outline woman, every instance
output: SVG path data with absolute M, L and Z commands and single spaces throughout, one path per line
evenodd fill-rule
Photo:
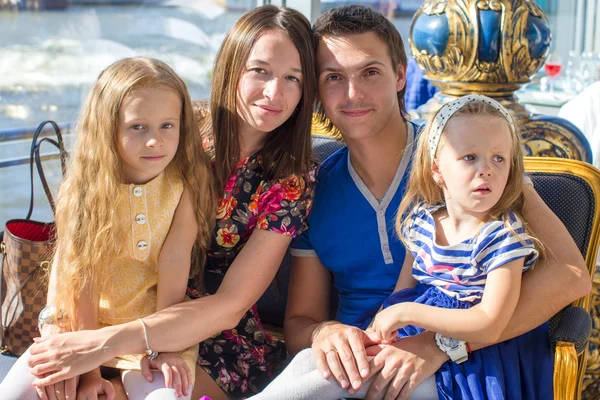
M 170 307 L 143 319 L 147 331 L 138 321 L 93 331 L 82 331 L 43 338 L 32 347 L 29 365 L 38 379 L 33 383 L 40 386 L 53 384 L 83 373 L 120 354 L 179 351 L 200 342 L 200 349 L 193 398 L 208 394 L 213 400 L 247 397 L 261 390 L 277 372 L 285 356 L 285 347 L 265 332 L 257 315 L 255 304 L 274 278 L 291 239 L 303 230 L 311 204 L 314 167 L 311 161 L 310 125 L 316 89 L 310 22 L 295 10 L 264 5 L 244 14 L 226 35 L 215 61 L 209 119 L 203 121 L 201 129 L 206 136 L 206 144 L 214 155 L 215 182 L 220 198 L 216 224 L 206 262 L 189 294 L 198 299 Z M 144 367 L 161 368 L 151 362 L 143 362 Z

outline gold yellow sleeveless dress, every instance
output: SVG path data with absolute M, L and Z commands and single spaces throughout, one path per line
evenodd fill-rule
M 108 266 L 107 272 L 111 278 L 100 293 L 99 321 L 101 326 L 110 326 L 126 323 L 156 313 L 158 274 L 158 257 L 169 230 L 183 191 L 183 180 L 173 167 L 169 167 L 148 183 L 141 185 L 122 185 L 120 189 L 125 192 L 126 206 L 121 208 L 122 220 L 130 226 L 130 232 L 125 252 Z M 139 370 L 142 354 L 120 356 L 102 365 L 125 370 Z M 198 345 L 181 352 L 181 356 L 189 366 L 194 377 L 198 353 Z M 152 332 L 149 330 L 149 342 L 152 347 Z

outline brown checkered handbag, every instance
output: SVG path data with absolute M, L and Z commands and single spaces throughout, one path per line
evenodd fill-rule
M 45 271 L 50 264 L 54 231 L 54 223 L 42 223 L 30 219 L 33 209 L 33 165 L 35 161 L 45 192 L 54 212 L 54 202 L 42 168 L 40 149 L 41 143 L 46 142 L 53 144 L 59 149 L 62 171 L 64 175 L 66 154 L 59 127 L 53 121 L 44 121 L 34 133 L 30 156 L 31 197 L 29 211 L 26 218 L 9 220 L 6 224 L 0 251 L 3 260 L 0 266 L 0 326 L 1 332 L 0 343 L 3 351 L 18 355 L 23 354 L 33 342 L 33 338 L 39 336 L 37 325 L 38 315 L 46 302 L 47 286 Z M 38 140 L 43 128 L 48 123 L 54 128 L 58 140 L 45 137 Z

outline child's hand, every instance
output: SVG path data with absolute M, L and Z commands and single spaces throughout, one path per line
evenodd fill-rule
M 112 383 L 101 376 L 100 369 L 98 368 L 82 375 L 81 375 L 77 389 L 77 400 L 87 400 L 98 399 L 98 395 L 105 395 L 107 400 L 115 400 L 115 390 Z
M 371 324 L 370 328 L 382 343 L 391 343 L 397 340 L 397 330 L 405 326 L 407 324 L 402 321 L 402 304 L 398 304 L 380 311 L 375 316 Z
M 150 361 L 147 356 L 143 357 L 140 365 L 142 374 L 150 383 L 153 379 L 151 369 L 161 371 L 164 375 L 166 387 L 174 389 L 178 397 L 187 396 L 192 384 L 192 376 L 190 368 L 178 353 L 160 353 L 156 359 Z

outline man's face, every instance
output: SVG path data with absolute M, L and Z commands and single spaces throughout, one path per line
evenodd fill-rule
M 405 64 L 394 68 L 386 44 L 380 40 L 374 32 L 365 33 L 340 37 L 324 37 L 318 45 L 317 56 L 319 99 L 322 103 L 326 114 L 347 139 L 358 139 L 373 136 L 388 128 L 392 128 L 401 119 L 397 96 L 397 92 L 405 87 Z

